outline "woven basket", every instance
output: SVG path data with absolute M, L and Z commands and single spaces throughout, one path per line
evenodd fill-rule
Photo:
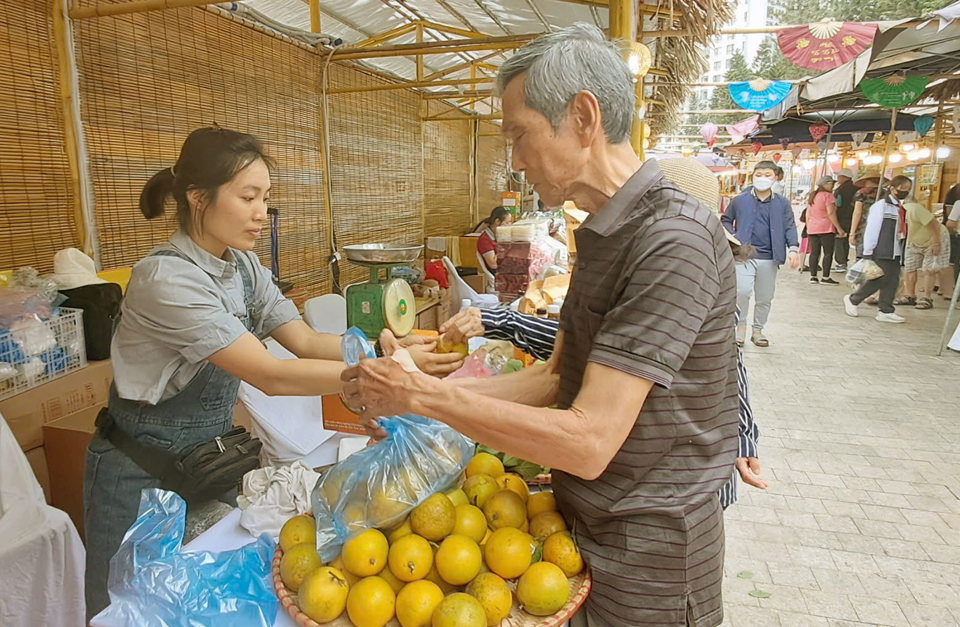
M 548 617 L 540 617 L 534 616 L 518 608 L 515 604 L 508 616 L 500 623 L 500 627 L 560 627 L 574 615 L 586 599 L 591 589 L 592 583 L 588 569 L 569 579 L 570 589 L 570 598 L 564 607 L 555 615 Z M 283 552 L 278 544 L 272 564 L 272 572 L 274 588 L 282 607 L 295 621 L 300 627 L 324 627 L 303 613 L 297 605 L 297 594 L 287 589 L 280 578 L 279 567 Z M 354 627 L 345 612 L 337 619 L 325 625 L 328 627 Z M 401 627 L 395 618 L 388 623 L 386 627 Z M 515 583 L 507 581 L 510 590 L 515 591 Z

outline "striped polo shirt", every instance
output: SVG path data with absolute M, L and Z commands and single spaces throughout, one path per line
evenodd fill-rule
M 590 216 L 576 232 L 578 260 L 560 319 L 565 340 L 560 357 L 559 408 L 569 408 L 579 392 L 587 363 L 593 361 L 655 383 L 628 438 L 602 475 L 592 482 L 561 472 L 554 473 L 554 489 L 592 572 L 594 587 L 585 607 L 591 624 L 630 627 L 645 625 L 717 626 L 722 620 L 721 588 L 724 541 L 718 491 L 729 479 L 737 452 L 738 394 L 734 321 L 736 284 L 732 254 L 719 220 L 709 209 L 665 179 L 655 160 L 648 160 L 596 215 Z

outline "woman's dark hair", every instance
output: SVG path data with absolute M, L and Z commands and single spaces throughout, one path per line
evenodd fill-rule
M 259 140 L 251 135 L 217 127 L 195 129 L 185 140 L 176 164 L 153 175 L 141 192 L 139 203 L 140 210 L 148 220 L 163 215 L 167 197 L 172 196 L 176 202 L 178 221 L 182 229 L 197 231 L 202 225 L 202 217 L 206 207 L 215 200 L 218 188 L 233 179 L 235 175 L 255 161 L 261 160 L 271 168 L 275 164 L 265 153 Z M 186 192 L 199 189 L 203 194 L 203 206 L 196 216 L 192 215 Z
M 492 226 L 496 220 L 504 221 L 509 212 L 504 206 L 496 206 L 491 212 L 490 216 L 482 220 L 477 224 L 471 232 L 476 232 L 481 226 L 485 224 L 489 226 Z
M 807 202 L 808 207 L 813 204 L 817 194 L 822 191 L 827 191 L 822 184 L 813 187 L 808 195 Z
M 904 175 L 898 175 L 892 179 L 885 189 L 885 195 L 890 195 L 895 193 L 895 190 L 905 183 L 911 183 L 912 186 L 912 180 L 908 177 Z

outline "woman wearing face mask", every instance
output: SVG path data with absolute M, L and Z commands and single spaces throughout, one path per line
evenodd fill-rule
M 830 176 L 822 176 L 817 182 L 817 186 L 811 192 L 808 198 L 806 228 L 810 245 L 810 283 L 817 284 L 838 285 L 839 283 L 829 277 L 834 253 L 835 236 L 843 238 L 847 235 L 838 222 L 835 200 L 833 193 L 834 179 Z M 818 274 L 822 266 L 823 278 L 818 280 Z
M 912 188 L 912 181 L 907 177 L 901 175 L 893 178 L 887 189 L 887 196 L 879 200 L 870 207 L 864 234 L 863 257 L 874 260 L 884 272 L 883 276 L 864 283 L 855 293 L 842 297 L 847 315 L 854 317 L 858 315 L 857 306 L 869 296 L 879 290 L 879 312 L 876 317 L 877 321 L 891 323 L 902 323 L 906 320 L 895 313 L 893 301 L 898 287 L 901 268 L 900 261 L 903 255 L 906 232 L 906 212 L 902 201 L 908 197 Z

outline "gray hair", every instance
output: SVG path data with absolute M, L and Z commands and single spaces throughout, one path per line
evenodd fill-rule
M 527 74 L 524 92 L 525 105 L 545 116 L 556 131 L 566 116 L 571 99 L 580 91 L 587 91 L 593 94 L 598 100 L 604 132 L 609 142 L 615 144 L 623 143 L 629 140 L 635 108 L 634 78 L 622 54 L 622 43 L 605 40 L 602 31 L 591 24 L 579 23 L 572 26 L 542 35 L 519 50 L 501 66 L 497 79 L 497 90 L 502 94 L 508 84 L 521 74 Z

